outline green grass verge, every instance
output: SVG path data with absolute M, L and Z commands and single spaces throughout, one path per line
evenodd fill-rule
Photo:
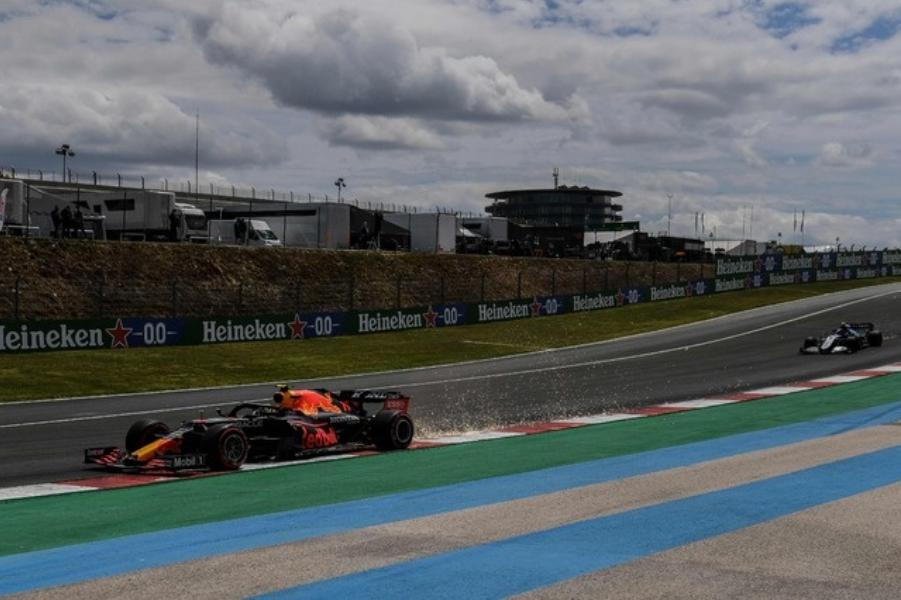
M 525 472 L 669 447 L 777 427 L 901 401 L 901 374 L 784 396 L 676 414 L 549 433 L 416 451 L 390 453 L 345 461 L 285 467 L 98 492 L 88 492 L 0 502 L 0 556 L 177 527 L 328 504 Z
M 901 277 L 866 280 L 831 282 L 768 288 L 632 306 L 613 310 L 575 313 L 552 317 L 458 327 L 306 340 L 302 342 L 259 342 L 164 348 L 145 348 L 128 351 L 74 351 L 32 354 L 5 355 L 0 363 L 0 402 L 55 397 L 109 394 L 272 381 L 286 381 L 423 366 L 487 358 L 598 341 L 694 322 L 761 306 L 790 301 L 853 288 L 901 281 Z

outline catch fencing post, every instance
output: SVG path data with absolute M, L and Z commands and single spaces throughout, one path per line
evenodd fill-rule
M 240 314 L 242 311 L 243 300 L 244 288 L 244 281 L 240 281 L 238 287 L 237 308 L 237 312 Z
M 30 237 L 31 222 L 30 201 L 30 192 L 31 186 L 26 184 L 25 186 L 26 196 L 26 200 L 25 237 L 28 238 Z
M 445 277 L 443 273 L 440 278 L 440 304 L 444 305 L 445 301 Z
M 177 285 L 177 280 L 173 279 L 171 283 L 171 313 L 173 318 L 177 317 L 178 312 L 177 299 L 178 292 Z
M 299 279 L 295 284 L 295 296 L 294 301 L 295 311 L 299 313 L 302 310 L 301 305 L 301 282 Z
M 656 286 L 657 270 L 657 261 L 652 262 L 652 286 Z
M 102 270 L 99 274 L 99 279 L 97 287 L 97 318 L 103 318 L 104 309 L 105 291 L 105 274 Z
M 352 270 L 349 275 L 348 284 L 348 312 L 353 311 L 354 303 L 354 287 L 355 289 L 354 273 Z
M 402 276 L 398 274 L 396 282 L 396 298 L 395 307 L 399 309 L 401 306 L 401 296 L 402 280 Z
M 582 293 L 583 295 L 587 293 L 587 268 L 583 266 L 582 273 Z
M 484 272 L 482 272 L 481 275 L 481 284 L 480 297 L 480 301 L 483 302 L 485 301 L 485 292 L 486 276 Z
M 604 278 L 604 282 L 603 291 L 607 291 L 609 288 L 609 263 L 605 263 Z
M 15 281 L 14 288 L 14 320 L 18 322 L 20 315 L 19 313 L 20 305 L 21 277 L 17 277 Z
M 522 271 L 517 272 L 517 299 L 521 299 L 522 297 Z
M 551 278 L 551 295 L 554 296 L 556 295 L 556 269 L 552 267 Z

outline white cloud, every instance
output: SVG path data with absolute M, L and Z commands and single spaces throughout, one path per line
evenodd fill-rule
M 114 163 L 118 166 L 130 164 L 180 165 L 193 163 L 195 139 L 195 115 L 187 113 L 165 97 L 126 89 L 79 88 L 48 85 L 0 88 L 0 154 L 15 155 L 49 156 L 61 142 L 71 143 L 78 151 L 81 165 L 89 161 Z M 284 141 L 259 126 L 246 121 L 240 129 L 220 128 L 204 131 L 205 162 L 211 165 L 257 164 L 278 161 L 284 153 Z
M 445 147 L 440 137 L 423 127 L 421 123 L 410 119 L 395 119 L 380 117 L 349 115 L 326 121 L 321 127 L 323 137 L 335 145 L 344 145 L 363 149 L 386 150 L 410 149 L 427 150 L 439 150 Z
M 208 58 L 215 63 L 238 68 L 244 75 L 260 79 L 280 104 L 330 114 L 406 115 L 455 120 L 516 121 L 521 120 L 564 121 L 572 115 L 566 106 L 549 102 L 536 90 L 522 88 L 513 75 L 503 71 L 494 59 L 481 55 L 453 56 L 443 48 L 421 44 L 412 33 L 385 19 L 347 9 L 335 10 L 313 17 L 296 13 L 270 14 L 243 3 L 227 3 L 215 17 L 200 24 L 198 34 Z
M 825 167 L 850 168 L 859 168 L 871 166 L 874 158 L 872 149 L 869 145 L 864 143 L 847 145 L 839 142 L 830 142 L 823 145 L 817 160 L 818 164 Z

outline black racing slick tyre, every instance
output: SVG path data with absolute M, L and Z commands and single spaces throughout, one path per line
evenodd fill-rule
M 170 430 L 166 424 L 152 419 L 144 419 L 136 422 L 130 427 L 126 435 L 125 447 L 127 452 L 131 453 L 168 434 Z
M 810 348 L 818 347 L 820 341 L 815 337 L 806 337 L 800 349 L 800 353 L 808 353 Z
M 870 346 L 874 347 L 878 347 L 882 346 L 883 342 L 883 335 L 881 331 L 877 330 L 872 330 L 867 333 L 867 341 Z
M 413 420 L 406 414 L 398 411 L 384 410 L 375 415 L 372 425 L 372 433 L 374 445 L 380 450 L 397 450 L 407 448 L 413 440 L 414 432 Z
M 241 467 L 247 459 L 250 446 L 247 436 L 240 428 L 228 425 L 219 427 L 213 427 L 206 431 L 204 438 L 204 446 L 209 458 L 211 468 L 215 470 L 235 470 Z

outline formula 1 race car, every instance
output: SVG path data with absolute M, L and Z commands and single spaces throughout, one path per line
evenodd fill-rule
M 819 338 L 811 336 L 805 339 L 799 351 L 804 354 L 825 354 L 852 353 L 869 346 L 878 347 L 883 344 L 883 336 L 873 323 L 863 322 L 861 323 L 843 323 L 831 332 Z
M 84 451 L 84 463 L 102 466 L 110 470 L 133 472 L 235 470 L 247 461 L 270 461 L 303 458 L 320 454 L 371 448 L 391 450 L 408 448 L 414 436 L 414 423 L 407 413 L 409 398 L 397 392 L 383 392 L 346 390 L 334 395 L 326 390 L 292 390 L 283 385 L 274 396 L 274 404 L 240 403 L 225 414 L 217 409 L 218 417 L 189 419 L 173 430 L 160 421 L 146 419 L 135 422 L 127 431 L 124 449 L 116 447 L 89 448 Z M 368 411 L 366 405 L 380 404 L 376 410 Z

